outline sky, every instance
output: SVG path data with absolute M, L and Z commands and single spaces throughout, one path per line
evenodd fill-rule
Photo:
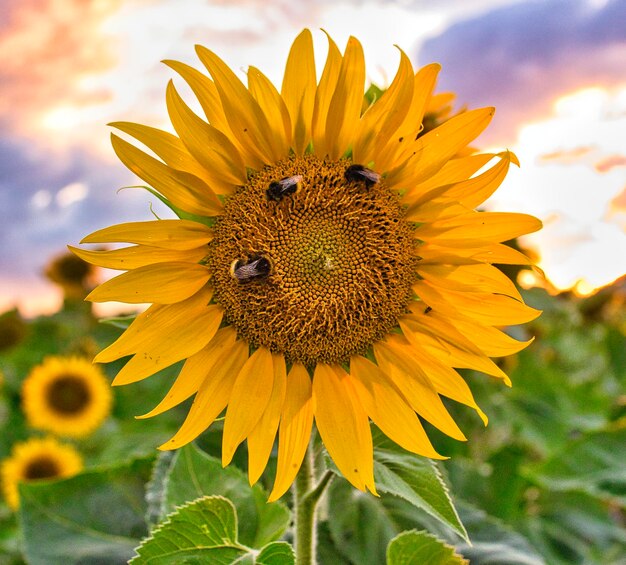
M 41 275 L 48 260 L 89 233 L 113 223 L 152 219 L 152 209 L 164 213 L 154 198 L 141 190 L 117 190 L 137 181 L 116 159 L 110 147 L 108 121 L 127 120 L 169 129 L 164 100 L 166 83 L 175 74 L 159 61 L 172 58 L 200 67 L 192 47 L 198 42 L 217 52 L 243 78 L 248 65 L 258 66 L 279 86 L 289 46 L 302 27 L 313 29 L 319 69 L 324 64 L 327 30 L 342 49 L 351 34 L 363 42 L 369 80 L 385 87 L 393 79 L 399 58 L 395 44 L 405 50 L 416 67 L 435 61 L 442 63 L 438 91 L 455 91 L 458 108 L 496 105 L 496 117 L 477 143 L 485 150 L 509 148 L 518 154 L 522 167 L 512 170 L 500 190 L 487 204 L 489 208 L 531 213 L 543 219 L 546 228 L 523 242 L 540 254 L 540 265 L 553 285 L 586 294 L 626 273 L 626 0 L 395 0 L 93 0 L 0 0 L 0 88 L 0 311 L 17 305 L 25 315 L 56 310 L 61 296 Z

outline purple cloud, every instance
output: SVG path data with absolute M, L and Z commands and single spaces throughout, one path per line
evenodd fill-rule
M 609 86 L 624 80 L 624 63 L 626 59 L 626 3 L 622 0 L 613 0 L 597 6 L 582 0 L 550 0 L 543 2 L 525 2 L 494 10 L 480 16 L 454 24 L 439 36 L 426 42 L 419 52 L 420 64 L 438 60 L 443 66 L 439 86 L 439 90 L 451 90 L 458 93 L 458 104 L 466 103 L 472 107 L 494 105 L 498 108 L 495 121 L 483 138 L 484 142 L 511 143 L 515 138 L 514 128 L 519 124 L 548 113 L 553 100 L 564 93 L 580 88 L 599 84 Z

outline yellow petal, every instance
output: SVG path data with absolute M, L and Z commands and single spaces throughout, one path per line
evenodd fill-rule
M 507 245 L 499 243 L 476 247 L 467 247 L 469 248 L 443 246 L 428 242 L 424 242 L 419 248 L 420 265 L 429 264 L 439 264 L 443 263 L 452 264 L 469 264 L 482 263 L 531 265 L 532 261 L 523 254 Z
M 330 105 L 336 86 L 341 66 L 342 58 L 340 51 L 330 36 L 326 33 L 329 45 L 326 63 L 318 86 L 315 95 L 315 100 L 312 121 L 312 128 L 313 146 L 316 154 L 320 156 L 326 155 L 328 151 L 326 140 L 326 123 Z
M 419 188 L 410 191 L 410 195 L 405 195 L 404 200 L 410 203 L 406 216 L 413 221 L 429 221 L 432 214 L 431 210 L 441 207 L 451 207 L 451 202 L 460 203 L 462 207 L 471 210 L 486 200 L 500 185 L 506 176 L 511 161 L 517 162 L 515 155 L 508 151 L 497 155 L 501 158 L 498 163 L 477 177 L 433 188 L 422 194 Z
M 412 144 L 421 128 L 424 112 L 428 101 L 435 86 L 438 74 L 441 68 L 440 64 L 431 64 L 422 68 L 415 74 L 411 102 L 403 121 L 397 129 L 394 136 L 387 142 L 386 146 L 377 148 L 378 155 L 376 159 L 376 166 L 378 170 L 387 171 L 404 161 L 410 154 Z
M 168 165 L 174 169 L 190 173 L 201 179 L 211 187 L 211 178 L 207 175 L 207 171 L 190 155 L 187 149 L 179 138 L 168 132 L 144 125 L 127 122 L 114 122 L 108 124 L 133 137 L 151 150 L 162 160 Z
M 303 365 L 295 363 L 292 367 L 287 378 L 285 400 L 280 422 L 276 478 L 268 502 L 272 502 L 280 498 L 288 489 L 294 480 L 305 456 L 311 435 L 313 420 L 312 389 L 311 380 L 307 371 Z
M 506 241 L 541 229 L 542 224 L 536 217 L 525 214 L 502 212 L 476 212 L 473 211 L 450 218 L 439 220 L 419 226 L 415 231 L 415 237 L 425 241 L 432 241 L 438 244 L 466 247 L 473 247 Z
M 353 142 L 354 136 L 359 120 L 364 92 L 365 68 L 362 46 L 357 39 L 350 36 L 342 61 L 335 90 L 330 103 L 326 124 L 326 142 L 328 149 L 328 156 L 332 159 L 339 159 Z
M 224 62 L 213 52 L 201 46 L 197 46 L 196 50 L 200 59 L 210 72 L 219 93 L 222 104 L 232 132 L 246 153 L 268 165 L 288 156 L 275 153 L 271 140 L 269 124 L 259 105 L 244 85 Z M 244 155 L 244 161 L 248 164 L 248 160 Z
M 80 243 L 113 243 L 118 242 L 142 244 L 168 249 L 189 250 L 206 244 L 213 239 L 212 230 L 205 225 L 193 221 L 172 219 L 118 224 L 97 231 L 85 237 Z
M 373 444 L 367 415 L 351 386 L 345 382 L 346 373 L 339 367 L 334 367 L 324 364 L 317 364 L 313 381 L 313 399 L 316 425 L 328 453 L 346 479 L 354 486 L 363 491 L 368 489 L 375 494 L 373 471 Z
M 260 346 L 246 362 L 240 371 L 234 385 L 225 418 L 222 448 L 222 463 L 224 467 L 229 464 L 238 446 L 250 434 L 261 418 L 269 403 L 272 392 L 274 380 L 274 372 L 272 356 L 268 349 Z
M 435 287 L 425 281 L 418 281 L 413 285 L 413 289 L 423 302 L 435 310 L 452 318 L 468 318 L 493 326 L 522 324 L 537 318 L 541 312 L 526 305 L 522 302 L 506 296 L 480 292 L 461 292 Z
M 230 141 L 226 135 L 216 128 L 208 124 L 196 115 L 184 102 L 175 89 L 171 80 L 167 87 L 166 98 L 169 115 L 172 123 L 182 141 L 193 156 L 206 170 L 209 175 L 222 181 L 221 186 L 230 186 L 229 194 L 235 187 L 247 183 L 247 175 L 244 162 L 237 149 Z
M 469 320 L 455 319 L 450 321 L 453 326 L 464 336 L 473 343 L 486 355 L 490 357 L 499 357 L 514 354 L 522 350 L 533 342 L 534 338 L 524 341 L 518 341 L 496 328 L 480 324 Z
M 116 386 L 125 385 L 142 380 L 179 361 L 195 354 L 207 344 L 212 339 L 219 328 L 223 314 L 223 309 L 217 305 L 210 305 L 205 308 L 201 315 L 197 315 L 194 319 L 188 321 L 188 327 L 178 335 L 170 337 L 168 341 L 156 342 L 138 352 L 131 358 L 117 375 L 112 384 Z
M 210 271 L 203 265 L 181 262 L 169 262 L 144 266 L 117 276 L 105 282 L 91 292 L 85 299 L 94 302 L 116 301 L 130 303 L 145 303 L 170 304 L 184 300 L 194 294 L 206 284 L 211 277 Z
M 224 133 L 232 142 L 237 143 L 234 139 L 224 112 L 218 91 L 212 80 L 193 67 L 181 62 L 170 60 L 165 60 L 164 63 L 177 72 L 185 80 L 192 90 L 199 102 L 210 124 Z
M 500 159 L 495 165 L 480 175 L 466 181 L 457 183 L 453 188 L 442 195 L 443 197 L 457 201 L 469 208 L 474 208 L 480 205 L 492 195 L 502 183 L 508 172 L 511 161 L 519 166 L 517 158 L 512 152 L 507 151 L 497 155 Z
M 496 155 L 492 153 L 485 153 L 458 158 L 454 158 L 445 163 L 439 171 L 427 179 L 407 189 L 406 196 L 407 200 L 412 203 L 418 198 L 422 198 L 433 190 L 439 187 L 446 186 L 464 181 L 471 177 L 491 160 Z
M 232 327 L 228 326 L 219 330 L 209 343 L 197 353 L 188 358 L 170 390 L 160 403 L 151 411 L 136 418 L 141 419 L 153 417 L 166 411 L 186 400 L 199 390 L 203 382 L 209 375 L 213 376 L 213 370 L 217 363 L 221 364 L 227 361 L 227 357 L 231 355 L 236 338 L 236 332 Z
M 255 484 L 263 473 L 270 456 L 278 428 L 286 391 L 286 367 L 283 355 L 273 354 L 272 357 L 274 373 L 274 380 L 271 397 L 265 410 L 259 421 L 248 436 L 249 470 L 248 468 L 249 481 L 251 485 Z
M 120 270 L 129 270 L 157 263 L 176 261 L 197 263 L 208 254 L 205 246 L 187 250 L 174 250 L 142 245 L 138 245 L 119 249 L 100 251 L 85 250 L 71 246 L 67 248 L 86 262 L 105 268 Z
M 435 311 L 430 311 L 426 314 L 416 306 L 411 306 L 412 314 L 405 317 L 400 321 L 400 326 L 405 336 L 413 343 L 417 342 L 439 360 L 454 368 L 467 368 L 477 370 L 501 379 L 509 386 L 511 385 L 510 379 L 490 358 L 485 355 L 472 339 L 465 336 L 459 332 L 448 317 L 442 316 Z
M 430 380 L 438 394 L 439 394 L 475 409 L 485 426 L 488 420 L 486 416 L 476 403 L 469 387 L 463 378 L 451 367 L 440 360 L 437 356 L 432 354 L 424 347 L 420 344 L 419 339 L 410 339 L 416 335 L 410 333 L 405 335 L 413 347 L 405 349 L 415 362 L 419 364 Z
M 432 384 L 418 362 L 410 354 L 410 346 L 404 346 L 390 337 L 387 342 L 379 342 L 373 345 L 377 364 L 383 371 L 401 391 L 411 406 L 417 413 L 436 427 L 454 439 L 465 441 L 465 437 L 448 412 Z
M 398 189 L 407 189 L 431 176 L 441 169 L 444 164 L 481 133 L 489 123 L 494 113 L 494 108 L 482 108 L 461 113 L 451 118 L 430 132 L 410 143 L 407 159 L 390 171 L 387 177 L 388 186 Z
M 223 352 L 212 367 L 211 371 L 203 381 L 191 407 L 188 415 L 178 432 L 169 440 L 158 448 L 162 450 L 177 449 L 193 440 L 210 426 L 226 407 L 229 401 L 236 378 L 248 358 L 248 344 L 242 341 L 237 341 L 231 347 Z
M 418 272 L 421 277 L 436 287 L 469 292 L 490 292 L 510 296 L 522 301 L 520 293 L 514 283 L 500 270 L 490 265 L 485 264 L 465 265 L 458 265 L 429 264 L 419 265 Z
M 498 243 L 496 244 L 492 244 L 480 249 L 476 249 L 473 256 L 478 260 L 495 264 L 531 265 L 534 262 L 521 252 L 505 244 Z
M 427 457 L 442 459 L 433 447 L 418 418 L 413 410 L 389 378 L 372 362 L 360 356 L 352 356 L 350 363 L 350 380 L 367 414 L 383 433 L 403 448 Z
M 127 168 L 164 196 L 176 206 L 190 213 L 208 216 L 219 215 L 223 209 L 223 205 L 208 185 L 198 177 L 184 171 L 179 171 L 168 166 L 140 150 L 112 133 L 111 140 L 114 151 Z
M 147 350 L 154 346 L 166 345 L 166 342 L 171 342 L 173 338 L 185 333 L 188 329 L 190 321 L 202 316 L 212 297 L 213 291 L 210 287 L 206 287 L 185 301 L 169 305 L 152 305 L 145 311 L 139 314 L 123 334 L 112 344 L 99 353 L 95 358 L 93 362 L 106 363 L 139 352 Z
M 316 86 L 316 73 L 311 32 L 305 28 L 295 39 L 290 51 L 286 65 L 281 91 L 282 96 L 288 109 L 293 130 L 292 137 L 292 145 L 296 155 L 302 155 L 307 147 L 311 138 L 311 127 Z
M 353 162 L 367 164 L 374 162 L 382 147 L 388 143 L 390 136 L 394 134 L 403 122 L 406 114 L 409 109 L 413 96 L 414 78 L 412 66 L 406 54 L 400 50 L 401 59 L 397 73 L 392 83 L 379 100 L 373 103 L 361 118 L 358 128 L 353 148 Z
M 252 66 L 248 70 L 248 83 L 250 92 L 257 101 L 263 112 L 267 116 L 273 141 L 277 145 L 277 149 L 282 155 L 288 155 L 292 139 L 292 129 L 290 116 L 286 105 L 283 99 L 269 79 L 258 69 Z

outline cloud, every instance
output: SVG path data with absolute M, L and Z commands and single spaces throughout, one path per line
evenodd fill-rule
M 498 109 L 494 122 L 483 139 L 489 142 L 509 143 L 513 138 L 517 124 L 549 114 L 552 100 L 562 93 L 597 84 L 611 86 L 623 80 L 626 55 L 626 3 L 621 0 L 613 0 L 603 3 L 578 0 L 549 0 L 526 2 L 497 9 L 451 26 L 441 35 L 426 42 L 419 52 L 420 64 L 438 60 L 443 65 L 439 88 L 457 92 L 459 101 L 473 107 L 495 105 Z
M 0 102 L 0 115 L 5 121 L 4 125 L 13 127 L 26 125 L 37 119 L 41 111 L 51 106 L 70 102 L 73 106 L 89 105 L 105 99 L 110 95 L 106 90 L 84 88 L 77 80 L 82 76 L 99 72 L 112 66 L 114 62 L 110 42 L 99 31 L 100 24 L 120 2 L 84 2 L 80 0 L 65 0 L 61 2 L 50 0 L 23 0 L 19 2 L 5 1 L 1 4 L 4 24 L 0 30 L 0 50 L 3 54 L 3 63 L 0 67 L 0 83 L 4 89 Z

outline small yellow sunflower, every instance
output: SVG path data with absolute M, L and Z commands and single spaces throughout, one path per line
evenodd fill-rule
M 113 134 L 112 145 L 123 163 L 172 205 L 179 218 L 115 225 L 86 236 L 82 244 L 127 243 L 135 245 L 108 251 L 73 250 L 77 255 L 100 266 L 127 271 L 94 289 L 88 300 L 152 304 L 118 339 L 95 358 L 101 363 L 132 355 L 113 383 L 129 385 L 185 358 L 184 367 L 163 401 L 143 417 L 152 417 L 196 395 L 182 428 L 161 449 L 176 449 L 197 437 L 225 410 L 222 459 L 228 465 L 240 443 L 248 441 L 250 483 L 262 475 L 278 434 L 277 472 L 270 500 L 278 499 L 290 486 L 302 462 L 314 423 L 335 465 L 356 488 L 375 492 L 370 420 L 403 448 L 428 457 L 441 458 L 426 435 L 419 416 L 458 440 L 466 439 L 442 403 L 441 395 L 471 407 L 487 422 L 456 367 L 476 369 L 509 383 L 508 378 L 489 357 L 517 352 L 529 343 L 513 340 L 497 327 L 528 322 L 540 313 L 524 304 L 516 288 L 492 263 L 530 263 L 526 256 L 500 243 L 540 228 L 539 220 L 524 214 L 475 212 L 475 208 L 497 189 L 515 157 L 512 153 L 463 155 L 469 143 L 481 133 L 493 116 L 493 108 L 474 109 L 452 117 L 425 135 L 419 136 L 440 67 L 435 63 L 416 71 L 402 51 L 398 72 L 386 93 L 363 111 L 365 68 L 361 43 L 350 37 L 343 55 L 329 36 L 329 51 L 321 78 L 317 81 L 311 33 L 306 29 L 296 38 L 289 55 L 280 93 L 256 67 L 247 69 L 247 88 L 215 53 L 199 45 L 196 52 L 212 78 L 181 62 L 166 61 L 194 90 L 206 117 L 193 113 L 170 81 L 165 100 L 177 136 L 151 127 L 122 121 L 112 125 L 150 149 L 158 159 Z M 493 159 L 496 164 L 478 174 Z
M 33 438 L 13 446 L 11 456 L 3 461 L 0 469 L 3 493 L 8 505 L 15 511 L 19 505 L 18 483 L 49 479 L 58 479 L 72 476 L 80 472 L 83 467 L 82 458 L 73 446 L 60 443 L 54 438 Z
M 112 401 L 112 396 L 109 384 L 101 369 L 85 359 L 77 357 L 47 357 L 43 363 L 35 367 L 24 381 L 22 391 L 22 404 L 28 422 L 32 427 L 62 436 L 78 438 L 88 435 L 101 425 L 110 412 Z

